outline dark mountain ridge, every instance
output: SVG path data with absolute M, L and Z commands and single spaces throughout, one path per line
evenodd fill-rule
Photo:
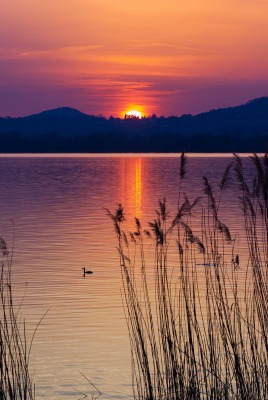
M 55 118 L 64 118 L 68 119 L 72 118 L 87 117 L 87 114 L 85 114 L 78 110 L 70 107 L 62 107 L 54 109 L 48 110 L 35 114 L 24 117 L 22 118 L 33 119 L 37 120 L 39 119 L 41 120 Z
M 65 107 L 44 111 L 38 114 L 17 118 L 0 118 L 0 134 L 4 134 L 15 131 L 27 136 L 45 134 L 59 134 L 65 136 L 81 134 L 86 135 L 93 134 L 114 132 L 123 133 L 130 135 L 140 135 L 145 136 L 159 134 L 172 134 L 189 135 L 205 133 L 215 135 L 230 133 L 231 134 L 239 132 L 244 135 L 265 134 L 268 132 L 268 96 L 250 101 L 246 104 L 234 107 L 213 110 L 195 115 L 188 114 L 180 116 L 160 117 L 153 116 L 140 119 L 135 118 L 127 119 L 122 119 L 110 117 L 109 119 L 99 116 L 88 115 L 73 108 Z
M 187 114 L 167 117 L 154 115 L 140 119 L 136 118 L 127 118 L 123 119 L 111 117 L 107 119 L 101 116 L 88 115 L 70 107 L 65 107 L 44 111 L 38 114 L 17 118 L 0 118 L 0 152 L 49 151 L 62 152 L 66 151 L 89 152 L 140 151 L 179 151 L 183 150 L 192 151 L 261 151 L 265 151 L 266 144 L 268 139 L 268 97 L 262 97 L 238 106 L 213 110 L 195 115 Z

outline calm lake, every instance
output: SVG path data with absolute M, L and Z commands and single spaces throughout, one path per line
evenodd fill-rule
M 90 396 L 94 389 L 81 374 L 85 375 L 102 393 L 101 399 L 121 399 L 128 400 L 132 398 L 131 365 L 129 341 L 122 303 L 121 291 L 122 287 L 120 269 L 115 237 L 111 220 L 107 217 L 105 207 L 113 211 L 118 203 L 122 203 L 127 217 L 126 227 L 132 229 L 135 215 L 141 219 L 143 226 L 147 228 L 147 222 L 153 218 L 159 199 L 166 198 L 171 215 L 176 212 L 179 178 L 179 154 L 167 155 L 64 155 L 0 156 L 0 236 L 4 238 L 11 251 L 14 239 L 13 276 L 15 296 L 20 299 L 24 296 L 22 312 L 27 322 L 29 336 L 42 316 L 49 310 L 37 332 L 32 350 L 31 367 L 35 378 L 37 399 L 78 399 L 83 397 L 78 391 Z M 190 155 L 187 166 L 188 174 L 183 189 L 192 199 L 203 194 L 203 176 L 207 177 L 213 185 L 217 185 L 232 155 Z M 224 218 L 232 229 L 243 231 L 243 225 L 235 194 L 230 188 L 223 199 Z M 92 270 L 93 274 L 83 278 L 82 267 Z M 241 232 L 241 247 L 243 241 Z

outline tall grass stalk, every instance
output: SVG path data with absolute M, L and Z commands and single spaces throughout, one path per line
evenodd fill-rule
M 35 388 L 29 368 L 29 360 L 33 339 L 28 343 L 27 338 L 25 321 L 22 320 L 20 310 L 22 304 L 16 304 L 13 297 L 12 278 L 11 270 L 12 258 L 8 252 L 6 244 L 4 240 L 0 237 L 0 249 L 2 253 L 4 261 L 2 261 L 0 273 L 0 298 L 1 306 L 0 315 L 0 400 L 33 400 L 35 397 Z
M 144 229 L 137 218 L 135 231 L 128 234 L 122 229 L 125 218 L 122 204 L 113 214 L 108 210 L 108 215 L 112 219 L 117 236 L 123 286 L 124 304 L 131 346 L 134 398 L 150 400 L 204 399 L 268 399 L 268 337 L 267 333 L 268 315 L 268 158 L 255 155 L 250 158 L 254 168 L 253 177 L 247 177 L 241 159 L 236 155 L 226 169 L 216 191 L 205 177 L 203 184 L 204 198 L 191 200 L 182 192 L 186 161 L 184 153 L 181 158 L 181 167 L 177 211 L 173 218 L 169 215 L 165 198 L 161 200 L 154 220 L 149 223 L 149 229 Z M 248 255 L 247 262 L 240 263 L 241 255 L 237 249 L 235 238 L 223 221 L 221 210 L 222 197 L 230 185 L 236 188 L 243 213 Z M 152 289 L 150 273 L 151 259 L 148 250 L 150 240 L 154 245 L 154 276 Z M 174 242 L 177 247 L 177 256 L 174 255 Z

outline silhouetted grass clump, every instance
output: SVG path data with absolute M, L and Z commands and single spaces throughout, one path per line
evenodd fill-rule
M 12 262 L 12 257 L 8 252 L 6 244 L 4 240 L 0 237 L 0 249 L 4 258 L 1 265 L 0 290 L 0 304 L 1 302 L 0 319 L 0 400 L 33 400 L 35 397 L 35 389 L 32 377 L 29 370 L 29 360 L 32 344 L 33 337 L 28 345 L 26 334 L 26 326 L 25 321 L 21 320 L 20 309 L 22 304 L 16 304 L 13 297 L 12 288 L 11 266 Z
M 186 174 L 187 158 L 181 154 L 178 189 L 178 207 L 173 218 L 168 212 L 165 198 L 161 200 L 154 219 L 145 230 L 139 219 L 135 221 L 135 231 L 126 234 L 122 227 L 125 219 L 123 208 L 120 204 L 114 214 L 108 211 L 108 216 L 112 219 L 117 237 L 123 285 L 124 304 L 131 346 L 134 398 L 150 400 L 247 399 L 268 399 L 268 248 L 268 157 L 253 155 L 250 159 L 254 167 L 254 174 L 247 177 L 242 160 L 236 155 L 226 169 L 217 188 L 213 188 L 205 176 L 203 182 L 203 197 L 191 200 L 181 191 Z M 222 197 L 230 185 L 236 188 L 243 216 L 246 247 L 241 254 L 237 249 L 236 238 L 224 222 L 221 210 Z M 154 262 L 150 256 L 149 245 L 152 241 L 154 245 Z M 151 277 L 153 263 L 153 286 Z

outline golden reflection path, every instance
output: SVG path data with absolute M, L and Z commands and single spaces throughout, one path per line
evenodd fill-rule
M 140 218 L 141 216 L 141 208 L 142 188 L 142 165 L 141 158 L 135 160 L 135 208 L 136 214 L 135 212 L 136 217 Z
M 142 215 L 142 211 L 143 181 L 143 162 L 142 158 L 135 158 L 131 159 L 129 158 L 127 159 L 122 159 L 121 170 L 121 186 L 124 191 L 124 196 L 121 197 L 125 199 L 124 200 L 123 206 L 128 215 L 132 215 L 140 219 Z

